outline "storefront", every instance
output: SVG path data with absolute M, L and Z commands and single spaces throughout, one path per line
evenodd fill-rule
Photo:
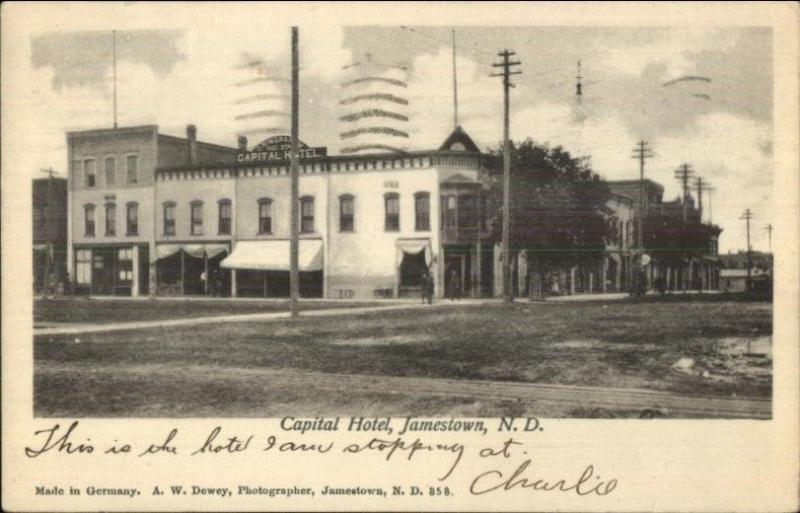
M 154 257 L 156 264 L 157 296 L 212 296 L 229 297 L 231 293 L 231 279 L 229 271 L 221 267 L 221 262 L 229 253 L 229 243 L 169 243 L 157 245 Z
M 249 240 L 237 242 L 232 253 L 220 262 L 221 267 L 235 273 L 235 296 L 240 297 L 290 297 L 290 240 Z M 298 248 L 299 290 L 301 297 L 322 297 L 324 285 L 323 280 L 323 242 L 319 239 L 301 239 Z
M 148 268 L 149 255 L 148 246 L 144 244 L 133 245 L 127 244 L 108 244 L 106 245 L 75 245 L 74 252 L 74 278 L 76 294 L 116 296 L 133 296 L 147 294 L 149 289 Z

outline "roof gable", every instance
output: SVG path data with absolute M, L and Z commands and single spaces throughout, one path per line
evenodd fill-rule
M 474 142 L 459 125 L 446 139 L 439 148 L 439 151 L 453 151 L 480 152 L 480 150 Z

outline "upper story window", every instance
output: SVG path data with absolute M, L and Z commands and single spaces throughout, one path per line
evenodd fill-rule
M 454 195 L 443 196 L 442 205 L 443 203 L 442 215 L 444 228 L 455 228 L 457 225 L 457 197 Z
M 138 203 L 132 202 L 127 204 L 126 209 L 126 235 L 138 235 Z
M 301 221 L 301 225 L 300 229 L 302 233 L 314 233 L 314 198 L 309 196 L 300 199 Z
M 190 235 L 203 235 L 203 202 L 196 200 L 190 203 Z
M 272 233 L 272 200 L 268 198 L 262 198 L 258 200 L 258 234 L 268 234 Z
M 164 224 L 163 229 L 165 236 L 174 235 L 176 234 L 175 211 L 175 202 L 168 202 L 163 205 L 164 212 L 163 219 Z
M 232 214 L 231 201 L 227 199 L 223 199 L 218 201 L 218 235 L 231 235 L 231 224 Z
M 95 206 L 91 204 L 84 205 L 85 232 L 85 236 L 95 236 Z
M 116 182 L 116 159 L 113 157 L 107 157 L 105 160 L 105 182 L 106 186 L 110 185 L 114 185 Z
M 116 233 L 116 205 L 113 203 L 107 203 L 105 206 L 105 236 L 114 236 Z
M 420 231 L 426 231 L 430 230 L 430 195 L 426 192 L 420 192 L 415 194 L 415 230 Z
M 86 187 L 95 187 L 96 183 L 95 159 L 87 159 L 83 161 L 83 167 L 85 182 Z
M 347 194 L 340 196 L 340 231 L 345 232 L 349 232 L 354 231 L 354 196 Z
M 385 195 L 385 231 L 399 231 L 400 227 L 400 217 L 399 219 L 400 208 L 399 195 L 395 193 L 390 193 Z
M 127 183 L 132 184 L 138 183 L 138 156 L 134 155 L 130 155 L 126 157 L 127 177 Z
M 458 197 L 458 226 L 464 228 L 474 228 L 477 224 L 477 204 L 475 194 L 465 194 Z

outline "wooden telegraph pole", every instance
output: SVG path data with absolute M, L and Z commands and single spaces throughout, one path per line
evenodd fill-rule
M 499 63 L 493 63 L 493 67 L 500 67 L 504 70 L 500 73 L 490 75 L 503 77 L 504 105 L 504 127 L 503 150 L 503 214 L 502 237 L 503 279 L 503 294 L 506 302 L 511 302 L 513 298 L 513 289 L 510 282 L 511 276 L 511 269 L 510 246 L 509 240 L 510 234 L 510 165 L 511 153 L 509 137 L 509 88 L 514 86 L 510 80 L 510 75 L 521 74 L 520 70 L 512 71 L 511 67 L 522 63 L 518 61 L 510 61 L 510 57 L 516 53 L 507 49 L 497 54 L 504 60 Z
M 298 171 L 299 103 L 299 66 L 298 43 L 298 27 L 291 27 L 291 48 L 292 56 L 291 85 L 292 89 L 291 102 L 291 145 L 290 168 L 291 180 L 290 239 L 290 301 L 291 317 L 296 318 L 299 314 L 298 304 L 299 292 L 299 178 Z
M 679 169 L 675 171 L 675 177 L 681 181 L 683 194 L 682 203 L 682 217 L 684 224 L 688 219 L 688 209 L 687 211 L 688 204 L 687 202 L 690 195 L 689 186 L 690 178 L 693 176 L 694 172 L 689 164 L 683 163 Z
M 632 158 L 639 160 L 640 173 L 639 188 L 638 209 L 639 213 L 637 227 L 637 246 L 640 256 L 644 254 L 643 235 L 643 225 L 646 212 L 644 185 L 644 174 L 645 160 L 654 157 L 653 151 L 649 148 L 649 143 L 644 140 L 640 140 L 634 148 Z
M 748 207 L 739 218 L 746 221 L 747 245 L 747 276 L 746 289 L 748 292 L 751 290 L 752 256 L 750 238 L 750 222 L 754 215 Z

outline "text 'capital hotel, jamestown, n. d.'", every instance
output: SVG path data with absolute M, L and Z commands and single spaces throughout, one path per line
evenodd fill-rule
M 213 295 L 241 297 L 289 297 L 290 182 L 289 162 L 285 159 L 288 137 L 271 137 L 248 151 L 246 138 L 240 137 L 237 148 L 199 142 L 194 125 L 188 125 L 186 139 L 159 133 L 157 125 L 71 132 L 67 134 L 69 160 L 67 268 L 78 292 L 99 295 Z M 328 156 L 325 149 L 302 146 L 299 175 L 300 242 L 299 246 L 300 296 L 368 299 L 419 295 L 425 272 L 431 273 L 437 297 L 457 286 L 459 295 L 471 297 L 497 296 L 502 292 L 502 267 L 499 246 L 488 234 L 486 218 L 486 191 L 478 174 L 486 157 L 459 126 L 436 150 Z M 635 183 L 611 182 L 614 236 L 600 256 L 584 265 L 571 265 L 559 271 L 565 293 L 624 291 L 630 282 L 636 217 Z M 680 269 L 651 266 L 650 273 L 666 275 L 669 288 L 676 288 L 693 276 L 707 289 L 717 286 L 716 231 L 707 257 Z M 525 295 L 528 274 L 525 250 L 515 250 L 511 260 L 514 290 Z M 661 204 L 662 186 L 648 180 L 646 184 L 646 208 Z

